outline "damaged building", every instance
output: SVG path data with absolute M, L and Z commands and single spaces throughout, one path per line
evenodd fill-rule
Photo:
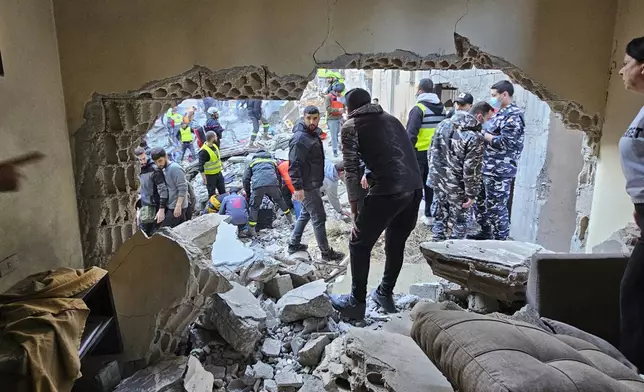
M 49 361 L 65 388 L 103 391 L 407 391 L 578 390 L 644 391 L 637 369 L 615 348 L 619 342 L 619 279 L 637 234 L 619 162 L 617 142 L 644 101 L 625 91 L 618 73 L 627 41 L 644 33 L 640 19 L 644 5 L 634 0 L 541 0 L 377 1 L 233 2 L 194 0 L 188 5 L 178 1 L 0 0 L 0 94 L 3 161 L 34 150 L 45 154 L 43 161 L 21 167 L 21 189 L 1 196 L 0 309 L 8 312 L 24 286 L 59 293 L 59 272 L 84 282 L 57 304 L 76 315 L 66 321 L 82 334 L 83 326 L 98 322 L 107 339 L 87 347 L 71 338 L 65 365 Z M 531 108 L 531 127 L 515 192 L 511 242 L 428 242 L 427 232 L 418 231 L 406 250 L 404 271 L 415 278 L 396 289 L 396 315 L 386 315 L 369 301 L 365 321 L 352 324 L 336 316 L 326 295 L 346 286 L 348 258 L 337 264 L 316 263 L 318 254 L 285 256 L 286 230 L 269 230 L 251 246 L 234 238 L 234 227 L 217 215 L 204 215 L 148 238 L 135 227 L 138 164 L 132 152 L 168 108 L 187 99 L 284 101 L 293 106 L 278 117 L 291 120 L 320 68 L 341 70 L 354 87 L 366 83 L 385 109 L 404 122 L 418 78 L 429 76 L 444 87 L 443 98 L 448 101 L 452 90 L 468 89 L 479 99 L 485 98 L 490 83 L 508 77 L 517 87 L 523 107 Z M 9 380 L 37 363 L 17 347 L 0 345 L 0 380 Z M 351 225 L 340 218 L 327 228 L 333 245 L 346 248 Z M 249 150 L 232 148 L 226 152 L 227 168 L 237 172 L 247 164 Z M 288 136 L 277 136 L 262 146 L 274 152 L 288 147 Z M 519 362 L 528 371 L 509 375 L 502 371 Z M 376 259 L 372 275 L 383 265 Z

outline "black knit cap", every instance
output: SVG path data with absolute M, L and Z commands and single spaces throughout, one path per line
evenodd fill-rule
M 347 92 L 345 96 L 346 98 L 346 105 L 349 112 L 351 112 L 356 109 L 367 104 L 371 103 L 371 97 L 368 91 L 360 88 L 354 88 Z

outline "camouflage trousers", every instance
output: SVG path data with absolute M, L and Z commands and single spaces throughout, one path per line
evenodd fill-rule
M 508 240 L 510 229 L 510 222 L 508 206 L 513 178 L 500 178 L 483 175 L 483 183 L 485 194 L 484 200 L 477 200 L 477 220 L 483 232 L 488 232 L 491 230 L 494 240 Z
M 468 217 L 469 210 L 462 207 L 463 201 L 457 202 L 450 200 L 445 192 L 435 189 L 434 192 L 434 219 L 432 228 L 433 238 L 434 241 L 442 241 L 447 239 L 448 226 L 451 224 L 451 232 L 450 239 L 464 239 L 467 231 Z

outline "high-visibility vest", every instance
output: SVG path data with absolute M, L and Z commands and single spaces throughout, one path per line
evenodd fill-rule
M 337 96 L 333 94 L 329 94 L 330 101 L 331 107 L 332 108 L 336 109 L 340 109 L 344 108 L 345 105 L 343 103 L 339 101 Z
M 265 163 L 263 162 L 274 164 L 272 165 L 277 166 L 275 160 L 267 158 L 257 158 L 253 160 L 252 160 L 250 164 L 251 169 L 255 164 L 261 163 Z
M 191 128 L 188 126 L 189 127 L 181 128 L 180 129 L 181 142 L 192 142 L 193 140 L 193 136 Z
M 173 128 L 174 126 L 178 126 L 182 123 L 183 119 L 183 116 L 177 112 L 178 113 L 171 113 L 168 115 L 169 119 L 173 122 L 170 124 Z
M 437 115 L 431 110 L 421 103 L 417 103 L 415 106 L 421 109 L 423 116 L 421 126 L 418 133 L 417 141 L 415 147 L 417 151 L 427 151 L 430 145 L 437 126 L 442 121 L 445 119 L 445 114 Z
M 207 145 L 208 144 L 203 144 L 202 149 L 206 150 L 209 154 L 210 160 L 204 164 L 204 174 L 209 175 L 219 174 L 222 170 L 222 162 L 221 162 L 219 149 L 216 144 L 213 144 L 214 149 Z

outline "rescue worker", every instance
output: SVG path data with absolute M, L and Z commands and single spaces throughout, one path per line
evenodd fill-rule
M 199 164 L 198 169 L 201 174 L 203 182 L 207 188 L 209 197 L 217 193 L 222 194 L 226 192 L 225 187 L 225 179 L 222 172 L 222 163 L 220 157 L 220 151 L 216 143 L 217 139 L 217 134 L 213 131 L 208 131 L 206 134 L 206 141 L 203 145 L 198 154 Z
M 332 92 L 335 85 L 339 83 L 340 83 L 344 84 L 344 80 L 339 72 L 335 71 L 331 71 L 327 70 L 326 75 L 327 85 L 326 94 L 328 94 Z
M 445 119 L 444 113 L 445 109 L 439 98 L 433 91 L 434 85 L 431 79 L 425 78 L 420 80 L 417 92 L 417 102 L 412 108 L 409 113 L 406 129 L 410 140 L 415 148 L 417 160 L 421 175 L 421 180 L 424 187 L 424 193 L 425 207 L 423 221 L 424 224 L 429 225 L 431 221 L 431 206 L 433 199 L 433 191 L 431 187 L 427 185 L 427 180 L 429 171 L 428 154 L 429 147 L 436 128 L 441 121 Z
M 323 145 L 320 137 L 321 131 L 318 126 L 320 119 L 320 113 L 318 108 L 314 106 L 307 106 L 304 110 L 303 119 L 298 120 L 293 129 L 293 135 L 289 142 L 289 173 L 294 189 L 293 199 L 302 202 L 302 210 L 295 224 L 288 248 L 290 254 L 308 249 L 306 245 L 300 243 L 305 228 L 309 221 L 312 220 L 314 232 L 323 260 L 330 261 L 338 261 L 344 259 L 344 254 L 336 251 L 331 248 L 328 242 L 325 225 L 326 215 L 320 191 L 324 180 L 324 154 Z
M 292 223 L 292 217 L 290 210 L 282 197 L 280 175 L 277 167 L 277 163 L 265 150 L 260 150 L 255 154 L 253 159 L 245 171 L 242 178 L 243 185 L 247 195 L 250 195 L 249 231 L 248 232 L 251 237 L 256 235 L 256 228 L 259 210 L 265 195 L 269 197 L 273 203 L 277 204 L 284 214 L 288 221 Z
M 176 134 L 178 140 L 180 140 L 182 144 L 182 151 L 179 163 L 183 162 L 184 157 L 187 150 L 190 150 L 191 156 L 193 160 L 196 156 L 195 150 L 193 142 L 194 138 L 194 132 L 189 123 L 184 121 L 179 128 Z
M 325 105 L 327 116 L 327 124 L 331 135 L 332 149 L 334 157 L 338 157 L 338 151 L 340 127 L 340 122 L 345 111 L 345 105 L 340 99 L 345 88 L 344 84 L 340 83 L 337 83 L 333 85 L 332 91 L 325 96 Z
M 221 202 L 221 206 L 219 210 L 219 215 L 227 215 L 231 217 L 230 223 L 237 226 L 238 230 L 238 235 L 242 234 L 247 227 L 249 222 L 248 207 L 247 202 L 245 197 L 239 194 L 239 188 L 231 188 L 229 195 L 224 198 Z
M 474 99 L 472 95 L 468 93 L 460 93 L 454 102 L 454 107 L 447 112 L 446 118 L 451 118 L 456 111 L 468 111 L 471 109 L 474 102 Z
M 429 177 L 434 189 L 434 200 L 435 204 L 434 219 L 432 230 L 434 241 L 442 241 L 448 238 L 446 233 L 450 224 L 452 228 L 450 239 L 462 239 L 466 238 L 468 213 L 480 191 L 482 184 L 481 173 L 483 156 L 485 146 L 482 134 L 482 124 L 489 120 L 495 112 L 487 102 L 480 102 L 472 107 L 470 112 L 459 110 L 450 118 L 442 121 L 439 125 L 433 138 L 430 153 L 430 172 Z
M 162 222 L 162 226 L 174 227 L 186 221 L 189 201 L 188 183 L 183 168 L 178 163 L 170 161 L 165 150 L 159 147 L 155 147 L 151 151 L 152 160 L 156 163 L 157 167 L 163 171 L 168 191 L 168 201 L 165 209 L 159 209 L 157 218 L 157 222 Z
M 248 100 L 246 104 L 248 115 L 252 122 L 253 128 L 251 135 L 249 147 L 255 147 L 255 141 L 258 135 L 260 123 L 261 121 L 264 133 L 264 138 L 267 139 L 269 130 L 269 124 L 267 120 L 263 117 L 262 108 L 262 100 Z
M 517 166 L 523 149 L 525 124 L 524 113 L 513 101 L 514 88 L 511 82 L 504 80 L 494 84 L 491 88 L 491 96 L 490 103 L 494 109 L 499 111 L 491 119 L 484 133 L 486 145 L 483 162 L 483 189 L 486 197 L 477 200 L 477 219 L 482 231 L 470 236 L 474 239 L 486 239 L 505 240 L 509 237 L 510 228 L 508 204 L 513 180 L 517 173 Z
M 155 232 L 158 225 L 164 220 L 160 218 L 159 210 L 165 210 L 168 200 L 168 191 L 163 173 L 148 156 L 144 148 L 140 146 L 134 150 L 134 154 L 138 160 L 140 165 L 139 184 L 139 199 L 137 202 L 137 218 L 140 228 L 146 235 L 151 236 Z
M 207 203 L 206 202 L 206 207 L 204 211 L 202 212 L 203 214 L 210 213 L 218 213 L 221 207 L 221 203 L 225 197 L 229 195 L 229 193 L 227 192 L 222 194 L 210 196 Z
M 393 296 L 393 291 L 403 263 L 405 244 L 417 221 L 419 205 L 422 199 L 422 183 L 413 145 L 399 120 L 387 113 L 378 105 L 371 104 L 370 94 L 364 89 L 357 88 L 349 91 L 346 96 L 349 118 L 342 128 L 342 141 L 345 176 L 354 224 L 349 245 L 352 281 L 352 293 L 344 295 L 331 295 L 332 306 L 344 317 L 360 320 L 364 318 L 366 307 L 367 283 L 372 249 L 380 236 L 385 229 L 385 248 L 386 260 L 384 276 L 379 286 L 371 295 L 373 299 L 385 312 L 392 313 L 396 312 Z M 361 159 L 368 169 L 369 192 L 358 214 L 357 206 L 362 192 L 361 178 L 362 174 Z
M 219 121 L 219 110 L 214 107 L 210 107 L 207 111 L 208 116 L 209 116 L 204 128 L 206 132 L 212 131 L 216 133 L 217 138 L 215 143 L 219 148 L 221 145 L 221 140 L 224 130 Z
M 168 127 L 168 132 L 173 141 L 176 143 L 180 140 L 175 136 L 176 132 L 182 123 L 183 121 L 183 117 L 178 111 L 177 105 L 173 103 L 171 109 L 170 107 L 166 113 L 166 123 Z
M 298 219 L 300 214 L 302 205 L 300 201 L 294 200 L 292 199 L 292 195 L 295 191 L 290 177 L 288 173 L 289 167 L 289 160 L 282 160 L 278 162 L 278 170 L 281 176 L 282 180 L 282 195 L 288 207 L 293 210 L 295 214 L 295 218 Z

